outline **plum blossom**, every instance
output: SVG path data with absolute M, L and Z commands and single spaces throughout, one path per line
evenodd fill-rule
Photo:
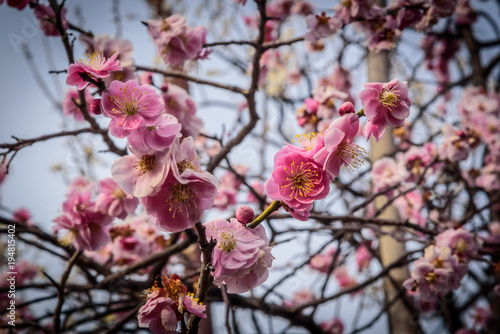
M 365 88 L 359 92 L 359 97 L 364 109 L 364 113 L 373 124 L 377 126 L 390 126 L 395 127 L 403 125 L 404 121 L 408 116 L 410 112 L 410 108 L 412 101 L 408 96 L 407 82 L 401 82 L 396 78 L 387 83 L 364 83 Z
M 355 256 L 356 261 L 357 265 L 359 271 L 362 271 L 368 268 L 370 264 L 372 258 L 372 254 L 369 249 L 370 245 L 362 244 L 356 249 Z
M 82 192 L 90 192 L 94 189 L 95 185 L 94 182 L 87 178 L 83 176 L 73 178 L 67 188 L 66 194 L 70 194 L 75 191 Z
M 258 286 L 267 280 L 272 262 L 274 258 L 271 254 L 271 248 L 264 228 L 260 225 L 253 229 L 246 227 L 232 217 L 229 222 L 222 218 L 218 218 L 210 222 L 204 223 L 206 230 L 207 238 L 212 238 L 217 240 L 217 244 L 212 253 L 212 264 L 215 269 L 212 273 L 214 277 L 214 282 L 219 288 L 222 284 L 226 284 L 228 293 L 243 293 Z
M 148 31 L 149 35 L 153 38 L 153 42 L 157 45 L 159 53 L 166 63 L 172 66 L 183 66 L 185 62 L 189 60 L 206 59 L 211 52 L 203 47 L 206 41 L 207 30 L 201 26 L 193 28 L 186 25 L 186 18 L 180 15 L 176 14 L 160 21 L 147 21 Z
M 78 90 L 82 90 L 88 86 L 89 82 L 83 79 L 82 76 L 84 74 L 89 76 L 93 79 L 105 78 L 110 76 L 113 71 L 121 71 L 122 69 L 118 60 L 116 60 L 118 53 L 113 54 L 110 58 L 105 58 L 101 52 L 95 52 L 92 54 L 87 54 L 84 60 L 81 59 L 70 65 L 68 69 L 68 74 L 66 82 L 67 85 L 76 85 Z
M 206 171 L 201 170 L 200 166 L 194 145 L 194 141 L 190 137 L 185 139 L 179 144 L 174 145 L 175 149 L 170 162 L 170 173 L 161 187 L 158 193 L 141 199 L 141 202 L 152 216 L 156 217 L 156 222 L 162 229 L 172 232 L 179 232 L 192 227 L 199 221 L 204 211 L 212 207 L 214 199 L 217 194 L 218 182 L 213 175 Z
M 324 252 L 317 254 L 313 256 L 308 265 L 313 269 L 321 273 L 325 274 L 329 273 L 331 267 L 334 268 L 336 267 L 332 266 L 332 262 L 335 260 L 336 261 L 335 266 L 342 262 L 342 257 L 336 248 L 330 248 Z
M 110 239 L 107 227 L 111 222 L 111 217 L 96 210 L 95 203 L 91 201 L 91 193 L 74 191 L 68 195 L 67 199 L 63 204 L 63 214 L 57 217 L 53 220 L 57 225 L 53 228 L 57 232 L 60 230 L 68 230 L 62 242 L 65 244 L 73 243 L 78 250 L 95 250 L 105 245 Z
M 77 105 L 81 104 L 80 98 L 78 90 L 74 89 L 71 89 L 66 92 L 62 105 L 64 115 L 68 116 L 72 116 L 77 121 L 83 121 L 84 117 L 81 111 Z M 86 104 L 88 107 L 92 103 L 93 99 L 92 95 L 86 90 L 84 91 Z
M 0 167 L 0 185 L 5 181 L 7 174 L 7 167 L 9 163 L 9 159 L 8 159 L 4 157 L 1 158 Z
M 40 27 L 46 36 L 59 36 L 59 32 L 55 24 L 56 17 L 54 11 L 50 5 L 37 4 L 34 10 L 34 14 L 36 18 L 40 21 Z M 68 29 L 69 25 L 66 19 L 67 7 L 62 7 L 60 14 L 63 29 L 66 30 Z
M 468 261 L 474 258 L 477 254 L 479 246 L 473 234 L 470 232 L 462 228 L 457 229 L 449 229 L 439 234 L 436 239 L 436 247 L 449 247 L 453 253 L 458 256 L 461 261 Z
M 27 0 L 7 0 L 6 2 L 8 6 L 21 10 L 25 8 L 29 3 L 31 1 Z M 1 3 L 3 3 L 3 0 L 0 2 Z
M 327 322 L 321 322 L 320 325 L 321 327 L 326 333 L 331 334 L 343 334 L 344 330 L 344 326 L 342 321 L 338 318 L 334 318 Z
M 304 288 L 303 290 L 297 291 L 293 293 L 292 300 L 286 300 L 283 302 L 283 306 L 289 307 L 293 307 L 303 305 L 311 302 L 315 300 L 314 292 L 310 290 L 312 289 Z
M 165 106 L 162 98 L 150 85 L 140 85 L 136 80 L 131 80 L 124 83 L 117 81 L 113 81 L 107 89 L 103 92 L 101 105 L 103 115 L 112 119 L 109 125 L 110 133 L 114 136 L 121 138 L 128 136 L 133 131 L 137 129 L 142 125 L 149 126 L 154 126 L 160 118 Z
M 123 157 L 116 160 L 111 168 L 111 173 L 114 180 L 126 192 L 138 198 L 157 194 L 167 177 L 170 168 L 171 148 L 163 151 L 155 151 L 142 155 L 131 147 L 132 154 Z
M 138 151 L 145 153 L 149 151 L 162 151 L 168 148 L 173 143 L 174 139 L 181 136 L 181 125 L 174 116 L 168 115 L 162 115 L 160 119 L 156 124 L 149 126 L 144 125 L 144 124 L 129 134 L 127 138 L 129 145 Z
M 374 187 L 373 191 L 376 193 L 389 188 L 396 186 L 402 182 L 407 178 L 408 172 L 401 164 L 397 164 L 395 160 L 391 158 L 387 157 L 383 157 L 373 163 L 372 174 L 372 182 Z M 392 195 L 392 191 L 388 191 L 386 195 L 390 196 Z
M 323 170 L 328 174 L 331 179 L 335 179 L 339 175 L 341 165 L 346 166 L 352 169 L 358 168 L 365 163 L 361 157 L 367 152 L 360 146 L 352 143 L 359 130 L 359 117 L 355 114 L 346 114 L 331 123 L 328 128 L 324 131 L 323 136 L 324 145 L 314 156 L 314 160 L 323 166 Z
M 183 137 L 190 137 L 196 138 L 198 135 L 203 124 L 202 120 L 196 116 L 196 104 L 186 90 L 174 84 L 169 83 L 162 86 L 162 96 L 164 100 L 166 111 L 166 113 L 176 117 L 178 121 L 182 126 L 181 133 Z
M 138 319 L 139 327 L 148 327 L 154 334 L 176 333 L 177 325 L 178 321 L 183 317 L 183 313 L 193 314 L 204 319 L 207 315 L 203 313 L 207 307 L 199 304 L 197 299 L 187 292 L 187 287 L 183 284 L 178 275 L 174 274 L 169 277 L 164 275 L 160 283 L 156 282 L 152 288 L 148 290 L 146 304 L 141 307 L 138 312 Z
M 339 30 L 342 25 L 341 21 L 334 17 L 327 17 L 324 11 L 321 15 L 309 15 L 306 20 L 307 27 L 309 31 L 306 33 L 305 38 L 306 41 L 315 42 L 323 38 L 329 37 L 334 34 Z
M 99 194 L 96 200 L 96 208 L 100 211 L 107 214 L 111 217 L 116 217 L 123 219 L 129 214 L 133 214 L 138 204 L 138 199 L 129 194 L 125 193 L 112 178 L 107 178 L 100 181 L 97 186 L 97 191 Z
M 236 218 L 241 224 L 245 225 L 249 223 L 253 220 L 254 216 L 254 212 L 252 208 L 250 206 L 244 205 L 239 207 L 236 211 Z
M 309 157 L 293 152 L 279 155 L 279 151 L 275 158 L 274 169 L 271 178 L 268 179 L 265 186 L 268 197 L 273 200 L 277 201 L 281 201 L 286 205 L 285 207 L 293 217 L 299 220 L 306 221 L 310 215 L 309 212 L 312 209 L 314 200 L 324 199 L 328 194 L 330 179 L 327 174 L 323 172 L 322 166 Z
M 13 215 L 12 220 L 19 222 L 24 223 L 31 226 L 34 226 L 34 222 L 33 222 L 31 214 L 29 210 L 25 208 L 22 207 L 14 211 Z

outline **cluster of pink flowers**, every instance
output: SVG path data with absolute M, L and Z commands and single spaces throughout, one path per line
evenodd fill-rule
M 193 314 L 204 319 L 208 316 L 204 313 L 206 306 L 199 304 L 197 299 L 195 299 L 193 294 L 188 292 L 187 287 L 183 284 L 178 275 L 174 274 L 170 278 L 164 275 L 160 283 L 157 281 L 153 287 L 147 291 L 147 299 L 146 304 L 141 307 L 138 312 L 138 321 L 139 327 L 147 328 L 156 334 L 177 333 L 178 323 L 184 314 Z
M 422 48 L 425 52 L 425 64 L 426 68 L 432 71 L 440 84 L 449 82 L 450 78 L 449 64 L 450 60 L 454 58 L 456 54 L 460 49 L 460 39 L 454 38 L 452 32 L 448 32 L 441 35 L 428 35 L 423 39 Z
M 459 161 L 467 159 L 471 151 L 478 147 L 480 143 L 479 134 L 473 130 L 467 129 L 461 130 L 447 123 L 443 125 L 442 131 L 444 135 L 444 139 L 442 144 L 440 147 L 440 157 L 443 159 L 447 159 L 451 161 Z
M 422 301 L 432 304 L 436 301 L 436 296 L 442 296 L 453 290 L 458 288 L 462 279 L 466 274 L 468 270 L 468 264 L 477 254 L 479 246 L 478 242 L 473 234 L 462 228 L 458 229 L 449 229 L 438 235 L 436 239 L 436 244 L 430 246 L 425 249 L 425 253 L 423 257 L 415 261 L 415 266 L 411 273 L 411 277 L 406 280 L 403 284 L 410 294 L 417 294 Z
M 229 222 L 222 218 L 218 218 L 214 220 L 203 224 L 205 226 L 207 238 L 212 238 L 217 240 L 217 244 L 213 250 L 211 262 L 215 270 L 211 273 L 214 277 L 214 283 L 220 288 L 222 284 L 226 284 L 228 293 L 244 293 L 256 287 L 261 284 L 268 278 L 271 265 L 274 258 L 271 253 L 271 248 L 264 228 L 260 225 L 253 229 L 247 227 L 232 217 Z
M 115 37 L 111 37 L 107 35 L 95 35 L 92 37 L 84 34 L 80 34 L 79 41 L 84 45 L 86 54 L 102 53 L 104 58 L 109 59 L 115 54 L 117 54 L 116 60 L 120 62 L 122 70 L 120 71 L 111 72 L 109 77 L 102 78 L 107 87 L 114 80 L 125 82 L 135 78 L 135 70 L 132 57 L 133 49 L 132 43 L 128 40 L 122 39 Z
M 236 175 L 230 172 L 226 172 L 220 179 L 219 193 L 215 199 L 214 206 L 221 210 L 226 210 L 230 206 L 237 204 L 237 195 L 241 188 L 242 183 L 241 180 L 236 177 Z M 245 175 L 248 168 L 240 165 L 235 167 L 237 172 L 241 175 Z
M 112 226 L 109 230 L 111 241 L 98 251 L 86 252 L 86 255 L 107 266 L 118 266 L 129 265 L 137 262 L 163 249 L 167 243 L 167 240 L 153 222 L 150 216 L 144 215 L 128 218 L 125 222 Z
M 96 206 L 96 204 L 91 198 L 93 194 L 89 191 L 83 191 L 73 190 L 67 197 L 62 207 L 63 214 L 57 217 L 53 220 L 56 224 L 53 231 L 56 233 L 62 230 L 66 233 L 62 241 L 65 244 L 73 243 L 78 250 L 96 250 L 108 243 L 110 239 L 108 231 L 108 226 L 111 222 L 111 217 L 108 215 L 99 211 Z
M 206 59 L 211 51 L 205 48 L 207 30 L 201 26 L 194 28 L 187 26 L 185 17 L 175 14 L 165 19 L 157 21 L 152 20 L 147 21 L 148 33 L 153 39 L 154 44 L 157 45 L 160 56 L 164 59 L 165 63 L 175 67 L 179 66 L 183 66 L 185 62 L 191 60 Z
M 323 133 L 309 133 L 302 136 L 297 136 L 302 147 L 287 144 L 275 155 L 273 172 L 271 178 L 266 181 L 266 193 L 271 200 L 282 201 L 285 208 L 295 218 L 303 221 L 308 220 L 314 201 L 322 199 L 328 195 L 330 182 L 338 176 L 342 165 L 357 169 L 364 162 L 361 157 L 365 152 L 363 148 L 353 143 L 355 137 L 359 130 L 359 119 L 357 115 L 351 113 L 343 116 L 332 122 Z

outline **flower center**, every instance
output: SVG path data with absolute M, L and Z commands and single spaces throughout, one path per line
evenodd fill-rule
M 301 134 L 297 134 L 295 137 L 298 141 L 300 145 L 302 145 L 305 149 L 309 151 L 316 147 L 318 139 L 318 136 L 322 135 L 322 133 L 314 132 L 307 132 L 309 133 Z M 294 140 L 292 140 L 293 144 Z
M 143 175 L 147 172 L 148 172 L 154 169 L 156 159 L 154 155 L 144 155 L 146 156 L 142 156 L 135 167 L 137 169 L 141 172 L 141 175 Z
M 456 251 L 461 254 L 465 252 L 467 248 L 467 244 L 464 239 L 460 238 L 457 242 L 457 243 L 455 247 Z
M 129 89 L 129 84 L 124 87 L 120 87 L 120 94 L 112 95 L 110 96 L 110 100 L 118 107 L 118 111 L 116 108 L 112 108 L 112 113 L 116 115 L 116 114 L 120 113 L 129 116 L 135 115 L 141 109 L 146 109 L 146 105 L 150 102 L 146 101 L 142 102 L 142 95 L 148 93 L 142 91 L 136 87 L 132 88 L 132 90 Z
M 431 284 L 436 282 L 437 280 L 437 276 L 434 272 L 430 272 L 426 274 L 425 279 L 427 282 Z
M 106 59 L 105 57 L 104 57 L 102 52 L 95 52 L 91 54 L 86 54 L 86 59 L 80 59 L 80 61 L 84 63 L 84 64 L 93 68 L 93 69 L 100 70 Z
M 326 16 L 326 13 L 324 12 L 322 12 L 321 15 L 322 16 L 316 15 L 316 20 L 317 18 L 318 25 L 328 25 L 329 20 L 330 18 Z
M 182 174 L 185 170 L 190 169 L 196 171 L 197 171 L 196 165 L 192 162 L 188 160 L 184 160 L 178 163 L 177 162 L 177 166 L 180 174 Z
M 225 251 L 230 251 L 234 249 L 236 245 L 236 240 L 235 240 L 233 235 L 233 231 L 225 229 L 219 234 L 219 248 Z
M 161 25 L 161 31 L 166 31 L 170 30 L 171 26 L 166 20 L 162 20 Z
M 346 142 L 339 144 L 338 155 L 347 165 L 351 171 L 353 171 L 361 166 L 365 163 L 362 156 L 367 154 L 366 150 L 358 145 Z
M 396 107 L 396 104 L 399 100 L 399 95 L 396 93 L 399 93 L 399 90 L 395 90 L 396 87 L 395 87 L 391 89 L 384 88 L 382 92 L 379 97 L 380 102 L 386 107 L 387 107 L 390 111 L 392 107 Z
M 350 8 L 352 5 L 352 0 L 342 0 L 340 4 L 341 4 L 341 6 L 348 8 Z
M 315 185 L 321 180 L 321 176 L 318 172 L 317 167 L 308 162 L 302 162 L 299 164 L 295 164 L 295 160 L 290 166 L 290 170 L 287 170 L 287 167 L 284 167 L 285 172 L 288 174 L 287 179 L 288 183 L 280 187 L 283 188 L 290 187 L 291 190 L 290 197 L 297 198 L 297 195 L 303 197 L 307 197 L 310 192 L 314 189 Z
M 120 188 L 116 188 L 118 189 L 115 189 L 113 193 L 113 197 L 118 200 L 120 200 L 126 197 L 126 193 Z
M 170 195 L 166 202 L 170 205 L 169 211 L 173 213 L 173 218 L 175 218 L 175 212 L 181 212 L 185 210 L 189 218 L 189 212 L 187 209 L 192 204 L 196 207 L 196 203 L 192 199 L 194 196 L 194 191 L 186 184 L 182 184 L 178 183 L 171 187 L 170 191 L 171 191 Z

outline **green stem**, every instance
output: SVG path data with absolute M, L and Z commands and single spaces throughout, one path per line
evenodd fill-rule
M 273 201 L 261 214 L 250 223 L 246 225 L 246 226 L 250 228 L 254 228 L 256 227 L 271 214 L 279 209 L 282 205 L 280 201 Z
M 366 115 L 364 113 L 364 108 L 363 108 L 358 112 L 357 113 L 358 117 L 360 118 Z

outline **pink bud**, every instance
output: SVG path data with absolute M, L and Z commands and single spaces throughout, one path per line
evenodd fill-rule
M 339 111 L 339 115 L 342 116 L 346 114 L 353 113 L 355 113 L 354 105 L 350 102 L 345 102 L 340 106 Z
M 90 112 L 94 114 L 94 115 L 98 115 L 101 114 L 101 106 L 100 108 L 101 99 L 94 99 L 91 103 L 89 107 Z
M 241 223 L 245 225 L 252 221 L 254 217 L 254 212 L 252 208 L 250 206 L 244 205 L 245 206 L 240 206 L 236 211 L 236 219 Z

